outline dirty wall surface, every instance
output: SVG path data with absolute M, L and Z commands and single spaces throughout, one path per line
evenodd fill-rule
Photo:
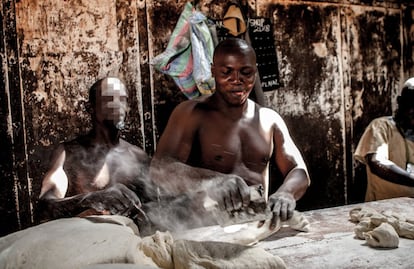
M 165 49 L 186 1 L 95 0 L 91 1 L 2 1 L 1 17 L 3 25 L 0 34 L 1 74 L 3 79 L 0 83 L 1 141 L 0 192 L 1 234 L 6 233 L 32 225 L 41 181 L 48 166 L 48 160 L 51 150 L 56 144 L 88 131 L 90 127 L 90 119 L 86 109 L 88 89 L 98 78 L 109 75 L 119 76 L 125 81 L 129 90 L 130 111 L 124 137 L 130 142 L 143 148 L 151 155 L 172 109 L 185 98 L 170 77 L 160 73 L 150 65 L 150 61 Z M 266 105 L 278 111 L 286 121 L 293 137 L 303 153 L 312 179 L 312 184 L 304 198 L 297 204 L 301 210 L 333 206 L 360 200 L 364 192 L 363 169 L 353 161 L 352 153 L 364 128 L 372 118 L 391 113 L 394 105 L 393 101 L 401 84 L 412 70 L 412 17 L 408 1 L 389 1 L 378 3 L 351 3 L 347 1 L 248 1 L 239 1 L 248 18 L 270 18 L 280 80 L 280 85 L 264 93 Z M 226 8 L 224 1 L 197 1 L 201 9 L 209 18 L 220 21 Z

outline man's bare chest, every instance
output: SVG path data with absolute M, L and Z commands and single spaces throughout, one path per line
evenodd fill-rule
M 69 189 L 78 192 L 93 191 L 103 189 L 110 185 L 120 182 L 124 183 L 135 180 L 140 174 L 140 165 L 134 155 L 128 154 L 128 152 L 114 152 L 110 151 L 96 155 L 89 151 L 89 154 L 85 154 L 85 152 L 81 155 L 77 154 L 69 155 L 64 165 L 64 169 L 68 176 L 69 182 Z
M 257 172 L 261 173 L 268 163 L 272 150 L 272 140 L 270 135 L 259 129 L 237 127 L 231 128 L 217 128 L 213 131 L 206 131 L 200 132 L 198 137 L 199 145 L 196 147 L 200 149 L 199 155 L 201 160 L 202 166 L 223 172 L 230 173 L 242 167 Z

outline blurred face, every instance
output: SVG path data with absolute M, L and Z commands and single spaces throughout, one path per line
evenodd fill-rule
M 414 106 L 412 106 L 406 110 L 402 113 L 404 118 L 404 123 L 402 124 L 406 126 L 403 127 L 403 130 L 405 138 L 409 139 L 409 140 L 414 142 Z M 414 100 L 412 100 L 413 101 L 414 103 Z
M 399 127 L 404 134 L 405 138 L 414 141 L 414 90 L 406 91 L 403 90 L 404 94 L 398 97 L 397 102 L 398 100 L 398 107 L 395 118 Z
M 212 67 L 212 73 L 215 78 L 216 86 L 216 92 L 221 95 L 226 102 L 231 105 L 236 106 L 244 104 L 247 100 L 250 93 L 254 86 L 257 71 L 255 55 L 250 49 L 246 48 L 241 49 L 235 46 L 234 50 L 219 53 L 214 57 L 214 61 Z
M 409 129 L 414 129 L 414 78 L 409 78 L 404 84 L 404 86 L 400 97 L 398 97 L 399 108 L 398 108 L 403 122 L 404 128 Z
M 127 94 L 125 86 L 119 79 L 115 78 L 109 78 L 104 80 L 101 84 L 100 90 L 97 91 L 96 102 L 96 117 L 99 122 L 103 123 L 108 126 L 113 127 L 120 129 L 124 128 L 127 109 Z
M 414 105 L 405 109 L 403 113 L 405 117 L 406 121 L 406 124 L 407 128 L 414 129 Z M 414 103 L 414 100 L 411 101 Z

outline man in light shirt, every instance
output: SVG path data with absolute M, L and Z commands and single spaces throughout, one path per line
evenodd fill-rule
M 365 164 L 367 173 L 367 189 L 365 199 L 367 201 L 386 199 L 405 196 L 410 197 L 414 197 L 414 172 L 413 168 L 414 160 L 414 77 L 407 80 L 404 85 L 400 96 L 397 97 L 398 107 L 394 116 L 384 116 L 373 120 L 366 129 L 360 140 L 355 153 L 355 159 Z

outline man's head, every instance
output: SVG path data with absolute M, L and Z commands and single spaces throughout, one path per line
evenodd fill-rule
M 398 108 L 396 114 L 396 120 L 401 128 L 405 131 L 409 130 L 414 131 L 414 77 L 410 78 L 405 82 L 402 90 L 400 96 L 397 97 Z
M 123 82 L 119 79 L 115 77 L 106 77 L 95 82 L 90 89 L 89 94 L 89 101 L 94 112 L 93 115 L 96 121 L 105 125 L 109 127 L 114 127 L 118 129 L 123 129 L 127 110 L 127 93 L 126 88 Z
M 256 59 L 256 55 L 254 50 L 247 42 L 242 39 L 236 38 L 229 38 L 219 43 L 216 47 L 213 56 L 213 62 L 211 67 L 212 75 L 214 76 L 216 84 L 216 90 L 223 98 L 226 102 L 232 105 L 239 105 L 245 103 L 250 93 L 254 86 L 257 72 Z

